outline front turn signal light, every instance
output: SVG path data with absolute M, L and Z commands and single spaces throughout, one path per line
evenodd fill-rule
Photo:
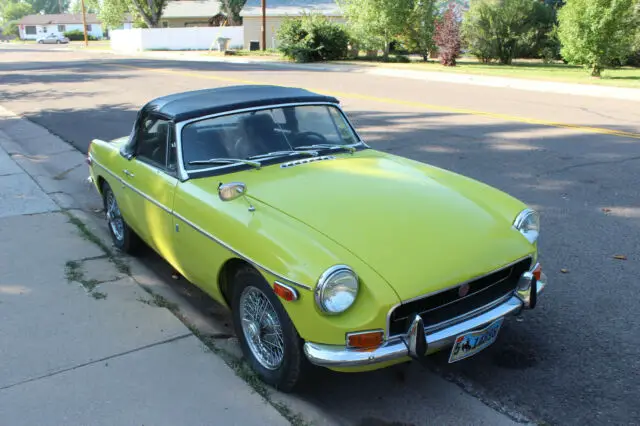
M 536 279 L 538 282 L 541 278 L 542 270 L 540 264 L 537 264 L 537 265 L 533 271 L 532 272 L 533 275 Z
M 372 331 L 366 332 L 351 333 L 347 335 L 347 346 L 351 348 L 364 349 L 370 349 L 378 347 L 382 344 L 383 340 L 383 331 Z

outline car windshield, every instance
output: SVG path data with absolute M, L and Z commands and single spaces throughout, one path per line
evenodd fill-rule
M 275 158 L 285 159 L 296 155 L 307 156 L 320 155 L 323 151 L 338 152 L 342 150 L 353 150 L 353 146 L 361 143 L 342 113 L 338 108 L 328 105 L 298 105 L 231 114 L 202 120 L 185 125 L 181 134 L 182 155 L 186 171 L 192 171 L 220 167 L 233 167 L 247 163 L 240 161 L 233 161 L 223 164 L 218 160 L 227 159 L 253 160 L 261 162 Z M 216 159 L 215 163 L 206 161 L 210 159 Z

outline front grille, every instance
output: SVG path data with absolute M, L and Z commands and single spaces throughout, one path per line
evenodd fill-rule
M 425 327 L 431 327 L 450 320 L 482 307 L 506 296 L 515 290 L 518 280 L 523 273 L 531 268 L 531 258 L 527 258 L 507 267 L 469 282 L 469 293 L 461 299 L 458 293 L 460 285 L 442 292 L 400 305 L 391 313 L 389 320 L 389 335 L 392 336 L 406 333 L 413 315 L 418 314 L 422 317 Z

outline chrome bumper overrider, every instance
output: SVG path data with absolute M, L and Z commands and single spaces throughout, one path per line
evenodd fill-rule
M 480 314 L 439 330 L 431 332 L 425 329 L 420 317 L 416 316 L 407 334 L 403 336 L 396 336 L 374 349 L 368 350 L 351 349 L 344 346 L 320 344 L 308 342 L 304 344 L 304 351 L 310 362 L 318 366 L 340 368 L 369 366 L 408 357 L 421 357 L 438 351 L 444 348 L 452 346 L 457 336 L 467 332 L 483 328 L 499 318 L 511 315 L 517 315 L 524 309 L 533 309 L 536 304 L 537 296 L 542 293 L 547 283 L 546 275 L 542 273 L 539 280 L 534 279 L 532 272 L 526 272 L 522 277 L 514 294 L 501 303 Z

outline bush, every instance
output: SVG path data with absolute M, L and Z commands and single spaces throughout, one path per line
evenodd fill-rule
M 540 57 L 542 48 L 547 47 L 548 35 L 552 28 L 554 16 L 552 7 L 535 0 L 480 0 L 472 2 L 463 22 L 463 36 L 470 52 L 482 62 L 490 62 L 497 58 L 502 64 L 510 64 L 513 59 L 521 55 L 528 57 Z
M 450 3 L 448 8 L 443 17 L 436 22 L 435 29 L 435 35 L 434 40 L 438 48 L 441 64 L 447 66 L 456 66 L 456 60 L 460 54 L 461 47 L 460 34 L 460 22 L 457 15 L 454 4 Z
M 4 37 L 9 38 L 19 38 L 19 30 L 18 21 L 13 21 L 5 24 L 3 28 L 0 31 L 0 32 Z
M 279 28 L 277 36 L 279 43 L 279 49 L 285 56 L 298 62 L 310 62 L 345 59 L 347 57 L 350 38 L 346 30 L 342 25 L 334 23 L 322 15 L 305 15 L 300 18 L 287 18 Z
M 74 30 L 70 31 L 64 32 L 64 36 L 68 38 L 71 41 L 84 41 L 84 32 L 80 30 Z M 87 39 L 90 40 L 97 40 L 97 38 L 96 37 L 89 34 L 87 34 Z
M 571 0 L 558 11 L 559 26 L 558 33 L 562 46 L 561 54 L 569 63 L 582 65 L 591 70 L 591 76 L 599 77 L 603 68 L 619 65 L 626 61 L 633 51 L 634 40 L 637 29 L 637 18 L 634 14 L 636 2 L 632 0 Z

